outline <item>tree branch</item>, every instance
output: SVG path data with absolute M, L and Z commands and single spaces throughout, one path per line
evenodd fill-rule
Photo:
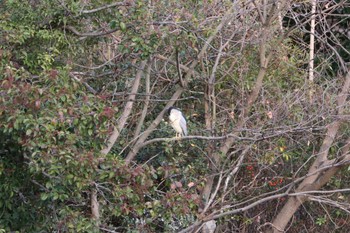
M 117 27 L 114 29 L 108 31 L 100 32 L 91 32 L 83 33 L 78 31 L 75 27 L 66 25 L 68 26 L 65 26 L 65 29 L 67 29 L 74 33 L 76 35 L 82 37 L 93 37 L 104 36 L 115 32 L 121 29 L 118 27 Z M 98 31 L 102 30 L 104 29 L 100 29 Z
M 140 133 L 145 119 L 147 115 L 147 112 L 150 101 L 150 80 L 151 64 L 149 64 L 146 71 L 145 83 L 146 95 L 143 109 L 141 115 L 140 119 L 136 128 L 134 135 L 134 139 L 136 139 Z
M 99 11 L 114 7 L 119 6 L 130 6 L 131 4 L 129 2 L 125 1 L 123 2 L 117 2 L 107 5 L 102 6 L 94 9 L 88 10 L 84 10 L 80 12 L 83 14 L 88 14 L 95 13 Z
M 126 122 L 131 112 L 136 95 L 137 94 L 130 94 L 128 98 L 128 100 L 124 108 L 124 110 L 118 121 L 117 126 L 114 130 L 108 141 L 108 146 L 104 149 L 100 152 L 105 155 L 108 154 L 118 138 L 122 129 L 123 129 Z M 139 69 L 136 75 L 133 86 L 132 85 L 131 93 L 137 93 L 138 89 L 140 85 L 140 81 L 143 74 L 145 65 L 146 65 L 147 61 L 142 61 Z
M 77 77 L 72 73 L 69 73 L 69 76 L 78 82 L 84 85 L 89 91 L 95 95 L 97 94 L 97 91 L 94 89 L 87 83 L 83 81 Z

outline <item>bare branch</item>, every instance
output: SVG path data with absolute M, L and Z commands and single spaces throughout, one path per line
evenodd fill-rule
M 97 95 L 97 91 L 92 88 L 89 84 L 83 81 L 77 77 L 75 76 L 73 72 L 72 72 L 70 73 L 69 74 L 70 78 L 71 77 L 78 82 L 83 84 L 89 91 L 95 95 L 96 93 Z
M 145 84 L 146 94 L 145 92 L 146 97 L 144 101 L 145 101 L 141 116 L 139 120 L 139 122 L 135 130 L 134 137 L 136 139 L 140 133 L 146 117 L 148 111 L 148 107 L 150 102 L 150 79 L 151 65 L 149 64 L 146 71 L 145 80 Z
M 76 35 L 82 37 L 96 37 L 108 35 L 117 31 L 121 29 L 118 27 L 114 29 L 108 31 L 104 31 L 104 29 L 100 29 L 96 31 L 98 32 L 91 32 L 83 33 L 78 31 L 75 27 L 66 25 L 65 28 L 69 30 L 75 34 Z
M 95 13 L 99 11 L 114 7 L 121 6 L 130 6 L 131 4 L 129 2 L 125 1 L 123 2 L 117 2 L 107 5 L 102 6 L 94 9 L 88 10 L 82 10 L 81 13 L 84 14 L 88 14 Z

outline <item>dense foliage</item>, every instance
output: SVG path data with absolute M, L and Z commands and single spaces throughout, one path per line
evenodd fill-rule
M 302 1 L 285 6 L 281 0 L 281 10 L 268 0 L 265 6 L 235 1 L 127 1 L 121 2 L 102 0 L 74 1 L 32 1 L 4 0 L 0 6 L 0 232 L 176 232 L 191 226 L 197 222 L 210 220 L 214 216 L 218 230 L 257 232 L 271 221 L 286 202 L 288 195 L 264 200 L 267 196 L 294 190 L 293 182 L 306 174 L 321 147 L 329 125 L 339 121 L 341 125 L 335 141 L 329 150 L 328 159 L 340 158 L 348 153 L 350 142 L 349 103 L 339 105 L 338 95 L 345 83 L 349 56 L 348 30 L 345 24 L 350 6 L 334 2 L 332 6 L 321 3 L 317 5 L 319 12 L 331 13 L 332 21 L 341 20 L 337 27 L 325 24 L 330 18 L 317 18 L 320 23 L 316 28 L 315 82 L 307 82 L 309 56 L 306 48 L 309 38 L 309 4 Z M 312 226 L 311 233 L 338 228 L 344 232 L 348 229 L 349 208 L 342 202 L 350 196 L 344 191 L 349 185 L 349 173 L 345 162 L 338 166 L 344 168 L 331 178 L 323 190 L 340 190 L 320 205 L 312 201 L 294 215 L 302 224 L 290 223 L 294 233 L 301 231 L 303 226 Z M 175 103 L 187 117 L 187 124 L 190 134 L 201 136 L 182 140 L 173 140 L 174 133 L 162 115 L 166 107 Z M 92 212 L 94 190 L 97 194 L 99 217 Z M 262 13 L 264 7 L 281 11 L 270 17 Z M 104 152 L 111 142 L 109 137 L 117 131 L 118 135 L 110 151 Z M 330 28 L 337 28 L 338 37 L 322 34 Z M 236 213 L 218 216 L 226 210 L 244 208 Z M 261 203 L 243 208 L 262 199 Z M 228 138 L 234 138 L 234 143 L 228 144 Z

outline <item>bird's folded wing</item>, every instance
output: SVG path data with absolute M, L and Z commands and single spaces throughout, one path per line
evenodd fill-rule
M 188 134 L 187 129 L 186 120 L 182 117 L 181 116 L 180 122 L 180 126 L 183 132 L 184 136 L 187 136 L 187 132 Z

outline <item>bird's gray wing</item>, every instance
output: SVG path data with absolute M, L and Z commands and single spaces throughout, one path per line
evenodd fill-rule
M 185 118 L 182 116 L 181 115 L 180 122 L 180 126 L 183 132 L 184 136 L 187 136 L 187 132 L 188 134 L 187 129 L 187 124 Z

